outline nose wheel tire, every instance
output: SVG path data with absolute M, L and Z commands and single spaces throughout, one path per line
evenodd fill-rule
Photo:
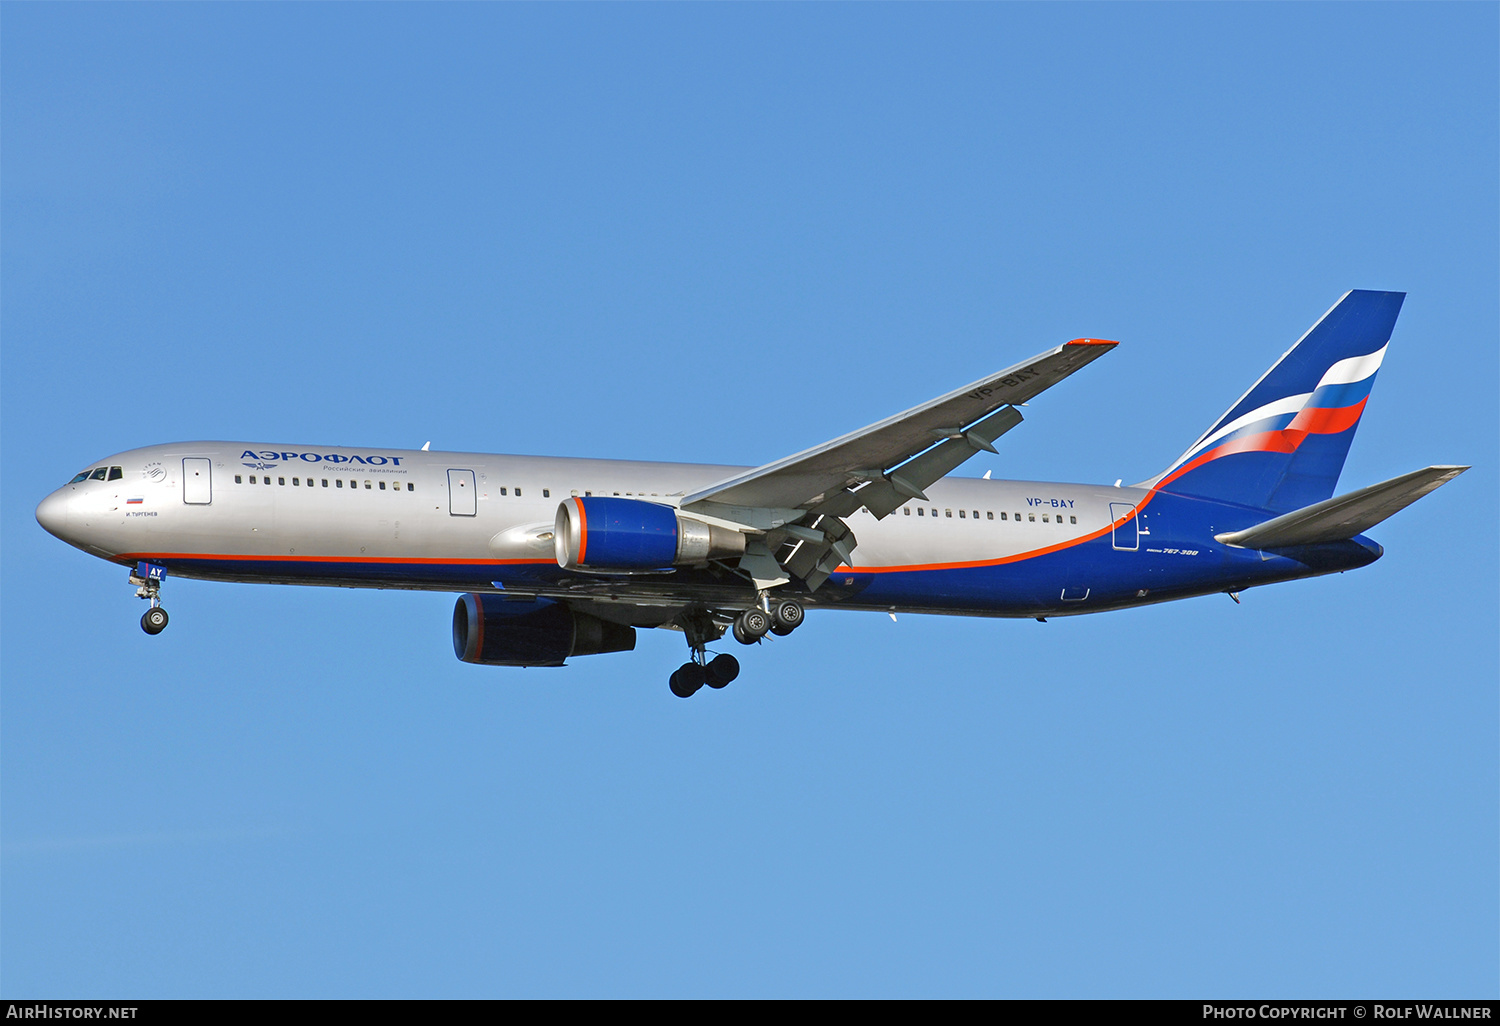
M 144 632 L 150 635 L 159 634 L 168 625 L 168 615 L 163 608 L 158 606 L 148 609 L 141 618 L 141 626 Z

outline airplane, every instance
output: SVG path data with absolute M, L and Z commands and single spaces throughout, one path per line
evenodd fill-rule
M 638 628 L 680 630 L 691 657 L 670 676 L 670 691 L 683 699 L 737 679 L 738 659 L 708 649 L 727 634 L 746 646 L 798 629 L 808 608 L 1045 619 L 1144 605 L 1247 588 L 1363 567 L 1384 551 L 1362 533 L 1469 468 L 1435 465 L 1335 497 L 1333 493 L 1406 294 L 1356 290 L 1346 293 L 1220 418 L 1160 474 L 1129 487 L 951 477 L 951 472 L 1022 422 L 1020 407 L 1116 347 L 1116 341 L 1078 338 L 878 423 L 758 468 L 259 442 L 186 442 L 136 448 L 93 463 L 40 502 L 35 517 L 46 531 L 84 551 L 129 568 L 129 582 L 148 603 L 141 627 L 153 636 L 168 625 L 159 592 L 167 575 L 206 580 L 461 592 L 451 621 L 455 653 L 464 662 L 495 666 L 561 666 L 571 657 L 633 650 Z

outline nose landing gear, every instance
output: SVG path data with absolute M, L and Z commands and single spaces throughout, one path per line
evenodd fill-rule
M 143 631 L 149 635 L 159 634 L 168 625 L 168 615 L 160 603 L 160 586 L 167 573 L 166 568 L 158 565 L 142 562 L 137 564 L 130 573 L 129 582 L 137 586 L 136 597 L 150 601 L 150 607 L 143 615 L 140 622 Z

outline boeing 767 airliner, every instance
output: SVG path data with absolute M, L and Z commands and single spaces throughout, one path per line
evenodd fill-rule
M 727 632 L 744 645 L 795 630 L 809 608 L 1047 619 L 1222 592 L 1362 567 L 1383 553 L 1363 532 L 1468 468 L 1436 465 L 1336 497 L 1332 495 L 1404 298 L 1403 292 L 1349 291 L 1181 456 L 1155 477 L 1130 487 L 947 477 L 952 470 L 1023 421 L 1017 408 L 1115 347 L 1115 341 L 1077 339 L 874 425 L 758 468 L 251 442 L 187 442 L 131 450 L 93 463 L 41 502 L 35 515 L 45 530 L 93 555 L 127 566 L 138 596 L 150 602 L 141 626 L 154 635 L 168 624 L 159 593 L 168 574 L 207 580 L 460 591 L 453 618 L 454 650 L 463 661 L 498 666 L 559 666 L 572 656 L 632 650 L 637 627 L 681 630 L 692 657 L 671 675 L 671 692 L 681 697 L 729 684 L 740 671 L 735 657 L 708 651 Z

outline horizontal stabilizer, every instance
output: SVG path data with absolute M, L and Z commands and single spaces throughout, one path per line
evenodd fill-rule
M 1244 530 L 1215 535 L 1216 541 L 1238 547 L 1262 549 L 1315 544 L 1349 539 L 1371 528 L 1468 469 L 1464 466 L 1432 466 L 1349 493 L 1307 506 Z

